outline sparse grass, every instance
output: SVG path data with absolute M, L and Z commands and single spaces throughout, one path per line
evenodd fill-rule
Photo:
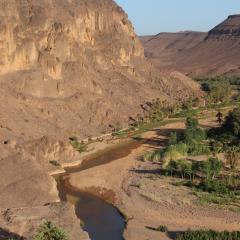
M 127 136 L 135 131 L 135 128 L 133 127 L 128 128 L 130 129 L 120 130 L 115 132 L 111 135 L 118 137 L 118 138 L 122 138 L 127 137 Z
M 78 137 L 73 137 L 69 138 L 69 141 L 73 148 L 79 152 L 81 153 L 87 151 L 87 145 L 82 142 L 79 142 L 77 138 Z
M 240 209 L 240 197 L 237 195 L 229 194 L 225 194 L 211 193 L 195 191 L 195 194 L 198 198 L 196 202 L 198 205 L 203 206 L 209 206 L 214 205 L 218 207 L 233 211 L 239 211 Z

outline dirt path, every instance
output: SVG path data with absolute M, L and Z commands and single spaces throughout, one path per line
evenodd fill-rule
M 142 134 L 147 142 L 134 150 L 126 157 L 104 165 L 95 167 L 84 171 L 72 174 L 70 178 L 70 184 L 82 190 L 93 189 L 98 189 L 98 194 L 103 194 L 110 190 L 115 193 L 115 204 L 128 216 L 129 220 L 125 234 L 127 240 L 160 240 L 170 239 L 178 231 L 185 230 L 189 228 L 196 229 L 202 228 L 220 230 L 239 230 L 240 222 L 240 214 L 212 208 L 208 207 L 198 207 L 193 203 L 196 199 L 189 189 L 185 187 L 174 186 L 172 183 L 173 179 L 158 175 L 159 166 L 155 164 L 138 161 L 144 152 L 164 146 L 167 142 L 168 132 L 181 130 L 185 127 L 183 121 L 166 125 L 158 129 Z M 149 227 L 156 227 L 160 225 L 167 225 L 171 233 L 170 237 L 158 232 L 149 229 Z M 205 120 L 200 123 L 206 125 L 212 124 L 210 120 Z

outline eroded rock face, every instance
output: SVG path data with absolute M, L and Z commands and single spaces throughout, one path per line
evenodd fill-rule
M 79 81 L 79 76 L 73 71 L 78 71 L 78 73 L 87 74 L 87 67 L 91 66 L 100 67 L 106 69 L 112 68 L 112 65 L 131 67 L 131 60 L 135 57 L 143 57 L 143 50 L 135 34 L 131 25 L 122 9 L 109 0 L 97 1 L 75 0 L 71 1 L 59 0 L 48 1 L 26 0 L 1 0 L 0 5 L 1 10 L 0 15 L 1 22 L 0 31 L 1 64 L 0 69 L 1 74 L 17 71 L 24 71 L 23 78 L 18 80 L 15 86 L 19 91 L 27 93 L 37 97 L 62 97 L 74 94 L 77 86 L 71 87 L 73 83 Z M 94 86 L 93 81 L 87 79 L 81 87 L 89 90 L 102 92 L 99 86 Z
M 45 135 L 58 136 L 66 136 L 77 135 L 81 137 L 94 136 L 109 131 L 109 124 L 126 126 L 130 116 L 135 117 L 141 110 L 141 104 L 152 99 L 161 98 L 169 102 L 180 101 L 191 95 L 196 96 L 199 92 L 199 87 L 194 83 L 187 86 L 180 81 L 166 77 L 148 62 L 144 57 L 143 49 L 125 12 L 111 0 L 51 0 L 0 0 L 0 106 L 2 110 L 0 114 L 0 131 L 4 139 L 15 136 L 25 141 L 26 138 L 40 138 Z
M 229 39 L 240 38 L 240 15 L 231 15 L 223 22 L 214 28 L 210 31 L 207 38 L 210 39 Z

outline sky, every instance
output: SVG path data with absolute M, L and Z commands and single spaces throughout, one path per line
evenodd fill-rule
M 135 28 L 138 35 L 143 35 L 156 34 L 160 32 L 173 32 L 189 30 L 200 31 L 208 31 L 232 14 L 240 14 L 240 0 L 115 0 L 127 13 Z

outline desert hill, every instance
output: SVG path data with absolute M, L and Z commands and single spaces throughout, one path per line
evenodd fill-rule
M 53 167 L 49 162 L 56 159 L 61 163 L 79 160 L 79 156 L 66 141 L 70 137 L 77 135 L 80 139 L 112 131 L 112 126 L 119 125 L 123 127 L 128 125 L 129 117 L 134 117 L 142 111 L 141 104 L 154 99 L 159 98 L 170 103 L 187 99 L 191 95 L 197 96 L 201 94 L 198 85 L 189 78 L 177 72 L 158 71 L 144 56 L 144 50 L 132 26 L 123 10 L 111 0 L 40 0 L 0 0 L 0 143 L 0 156 L 2 177 L 0 181 L 1 199 L 1 210 L 0 222 L 3 227 L 31 239 L 34 231 L 44 218 L 56 220 L 56 215 L 61 215 L 62 220 L 59 224 L 67 229 L 71 229 L 71 221 L 64 222 L 64 213 L 68 219 L 71 214 L 75 220 L 74 210 L 70 207 L 54 204 L 58 199 L 58 195 L 55 181 L 49 175 Z M 72 239 L 76 240 L 76 233 L 82 239 L 78 233 L 71 232 Z
M 240 15 L 231 15 L 223 22 L 211 30 L 207 33 L 194 32 L 164 33 L 149 37 L 148 38 L 144 37 L 141 38 L 145 48 L 146 56 L 151 58 L 159 68 L 176 69 L 188 75 L 195 76 L 231 74 L 239 74 L 240 72 L 239 56 L 240 52 Z

